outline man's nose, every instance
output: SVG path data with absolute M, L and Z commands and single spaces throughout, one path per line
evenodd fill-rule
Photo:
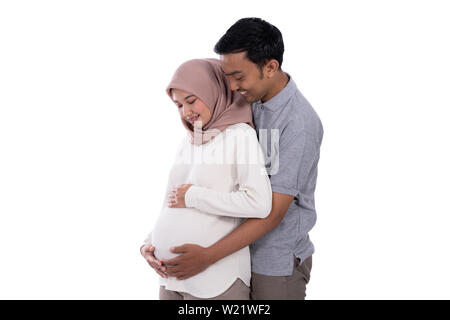
M 240 89 L 239 88 L 239 86 L 236 80 L 235 81 L 232 77 L 228 77 L 228 81 L 230 85 L 230 87 L 232 91 Z

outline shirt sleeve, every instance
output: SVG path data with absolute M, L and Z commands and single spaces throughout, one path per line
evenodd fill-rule
M 237 179 L 238 185 L 237 190 L 229 192 L 222 192 L 199 186 L 194 185 L 189 188 L 185 195 L 185 199 L 186 207 L 192 207 L 208 213 L 223 216 L 247 218 L 265 218 L 270 214 L 272 203 L 272 192 L 269 179 L 264 164 L 264 157 L 255 132 L 254 128 L 249 128 L 245 139 L 238 137 L 235 141 L 235 165 L 237 173 Z M 248 144 L 243 142 L 248 140 Z
M 271 166 L 269 169 L 269 173 L 273 192 L 287 194 L 295 197 L 300 193 L 301 183 L 301 178 L 307 168 L 307 158 L 312 156 L 311 151 L 314 153 L 314 150 L 310 150 L 308 148 L 311 144 L 312 137 L 305 132 L 290 132 L 288 131 L 280 136 L 278 146 L 275 147 L 274 154 L 271 155 Z

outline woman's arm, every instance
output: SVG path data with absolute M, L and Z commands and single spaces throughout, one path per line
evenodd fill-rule
M 194 185 L 190 187 L 185 194 L 184 200 L 186 207 L 193 207 L 205 212 L 222 216 L 238 217 L 245 218 L 264 218 L 268 216 L 270 212 L 272 204 L 272 193 L 270 181 L 264 165 L 264 157 L 254 129 L 248 128 L 245 134 L 241 135 L 234 140 L 235 146 L 235 165 L 238 183 L 238 190 L 230 192 L 222 192 L 199 186 Z M 249 154 L 250 151 L 255 154 Z M 227 138 L 233 138 L 233 134 L 232 136 Z

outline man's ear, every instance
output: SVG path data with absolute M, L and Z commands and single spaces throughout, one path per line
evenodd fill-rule
M 278 70 L 279 70 L 279 64 L 277 60 L 275 59 L 271 59 L 267 61 L 263 68 L 264 72 L 264 75 L 269 78 L 273 77 Z

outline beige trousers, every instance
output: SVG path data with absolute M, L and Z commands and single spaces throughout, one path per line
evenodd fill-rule
M 241 279 L 237 279 L 225 292 L 215 297 L 209 298 L 200 298 L 196 297 L 184 292 L 180 292 L 168 290 L 166 290 L 164 286 L 160 286 L 159 297 L 160 300 L 250 300 L 250 289 Z
M 294 256 L 294 268 L 292 276 L 270 276 L 258 274 L 252 272 L 251 283 L 251 300 L 304 300 L 306 295 L 306 285 L 309 281 L 312 267 L 312 256 L 306 259 L 299 265 L 299 259 Z

